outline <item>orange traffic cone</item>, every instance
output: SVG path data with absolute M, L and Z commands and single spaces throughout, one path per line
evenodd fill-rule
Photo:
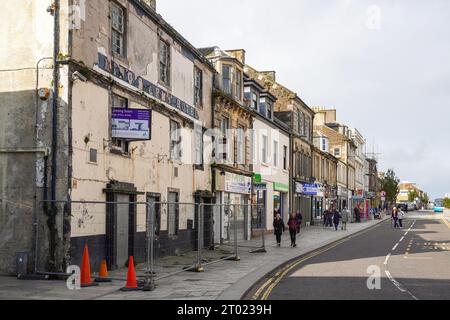
M 81 277 L 81 287 L 88 287 L 95 286 L 98 285 L 92 282 L 90 267 L 89 256 L 87 243 L 84 248 L 83 259 L 82 257 Z
M 140 290 L 138 287 L 137 283 L 135 270 L 134 265 L 133 257 L 131 256 L 129 260 L 128 267 L 127 279 L 126 286 L 120 289 L 123 291 L 133 291 Z
M 99 273 L 99 277 L 96 278 L 95 281 L 101 283 L 107 282 L 111 282 L 112 281 L 109 277 L 107 267 L 107 263 L 105 259 L 103 259 L 101 263 Z

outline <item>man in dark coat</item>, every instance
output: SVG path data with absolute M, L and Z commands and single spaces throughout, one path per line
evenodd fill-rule
M 355 207 L 354 210 L 355 218 L 355 222 L 358 223 L 360 222 L 360 211 L 358 207 Z
M 335 228 L 335 229 L 337 232 L 338 228 L 340 222 L 341 216 L 339 212 L 335 209 L 333 209 L 333 221 Z
M 285 230 L 285 225 L 283 219 L 282 219 L 280 214 L 278 213 L 275 217 L 273 224 L 274 230 L 274 234 L 275 234 L 278 247 L 282 246 L 281 245 L 281 238 L 282 234 Z
M 299 212 L 298 211 L 296 215 L 297 223 L 297 234 L 300 234 L 301 227 L 303 218 L 302 214 Z

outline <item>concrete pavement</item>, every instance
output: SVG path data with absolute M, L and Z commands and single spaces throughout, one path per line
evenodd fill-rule
M 348 230 L 344 231 L 316 226 L 303 229 L 298 241 L 298 248 L 291 248 L 288 233 L 284 234 L 281 248 L 276 247 L 274 237 L 270 235 L 266 242 L 267 253 L 251 253 L 240 251 L 241 262 L 223 261 L 207 266 L 204 273 L 194 273 L 184 272 L 158 281 L 156 289 L 150 292 L 123 292 L 118 289 L 124 285 L 124 281 L 115 281 L 95 287 L 78 290 L 68 290 L 64 281 L 32 281 L 18 280 L 13 277 L 0 277 L 0 299 L 85 299 L 118 300 L 135 299 L 152 300 L 156 299 L 187 300 L 211 300 L 215 299 L 238 300 L 256 282 L 272 270 L 285 262 L 373 226 L 381 222 L 379 219 L 358 224 L 348 224 Z

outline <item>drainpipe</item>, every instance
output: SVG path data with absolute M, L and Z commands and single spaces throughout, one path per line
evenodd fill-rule
M 289 178 L 291 187 L 290 190 L 290 202 L 289 206 L 290 208 L 290 212 L 294 212 L 294 205 L 293 207 L 295 190 L 296 186 L 294 182 L 294 170 L 295 170 L 293 161 L 294 157 L 294 141 L 293 143 L 294 138 L 292 130 L 291 129 L 290 136 L 290 144 L 289 157 L 290 164 L 289 173 Z
M 51 270 L 55 268 L 56 252 L 56 219 L 57 209 L 55 204 L 56 198 L 57 159 L 57 148 L 58 144 L 57 135 L 58 107 L 59 69 L 58 59 L 59 49 L 59 40 L 60 36 L 59 31 L 60 24 L 59 26 L 60 0 L 54 0 L 54 18 L 53 61 L 54 66 L 53 71 L 53 86 L 52 109 L 52 134 L 51 157 L 51 208 L 48 213 L 48 225 L 50 233 L 50 239 L 49 248 L 50 260 L 53 265 L 50 266 Z

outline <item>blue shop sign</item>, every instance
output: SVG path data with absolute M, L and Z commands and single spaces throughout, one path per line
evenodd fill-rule
M 315 184 L 303 184 L 303 194 L 306 195 L 312 196 L 316 196 L 318 191 L 318 186 Z

